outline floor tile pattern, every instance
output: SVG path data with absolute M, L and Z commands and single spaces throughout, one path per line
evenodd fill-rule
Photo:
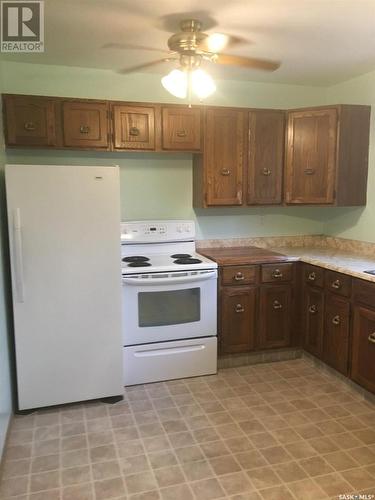
M 222 369 L 217 375 L 126 388 L 123 402 L 112 405 L 97 402 L 41 411 L 25 416 L 17 416 L 13 422 L 5 455 L 0 486 L 0 498 L 16 500 L 104 500 L 108 499 L 157 500 L 212 500 L 216 499 L 251 500 L 314 500 L 333 498 L 346 494 L 375 494 L 375 405 L 363 400 L 361 395 L 331 374 L 321 370 L 305 359 Z

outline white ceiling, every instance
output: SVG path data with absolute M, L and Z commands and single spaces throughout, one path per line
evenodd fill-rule
M 219 31 L 243 37 L 254 43 L 239 46 L 227 52 L 238 55 L 267 58 L 282 61 L 282 66 L 275 72 L 269 74 L 251 70 L 210 65 L 210 73 L 219 78 L 318 85 L 332 84 L 375 69 L 375 0 L 179 0 L 175 1 L 169 0 L 45 0 L 46 53 L 42 54 L 26 54 L 2 55 L 2 59 L 27 62 L 101 68 L 114 70 L 164 57 L 162 53 L 134 50 L 102 49 L 104 43 L 113 42 L 139 44 L 165 50 L 169 31 L 177 30 L 176 18 L 199 17 L 209 26 L 213 18 L 217 23 L 216 28 L 207 31 Z M 164 63 L 151 71 L 158 73 L 166 73 L 173 63 Z

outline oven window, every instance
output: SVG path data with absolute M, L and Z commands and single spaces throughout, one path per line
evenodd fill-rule
M 139 327 L 149 327 L 171 325 L 195 322 L 200 321 L 200 287 L 191 289 L 170 291 L 144 292 L 138 293 L 138 311 Z

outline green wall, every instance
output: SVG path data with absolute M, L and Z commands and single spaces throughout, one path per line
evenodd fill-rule
M 8 250 L 6 228 L 5 194 L 4 189 L 4 172 L 5 154 L 2 127 L 2 122 L 0 122 L 0 459 L 1 457 L 12 407 L 10 372 L 10 350 L 9 346 L 10 322 L 10 298 L 9 296 L 10 290 L 8 260 Z M 0 91 L 2 87 L 2 68 L 0 63 Z M 0 113 L 1 111 L 1 102 L 0 104 Z
M 369 166 L 369 171 L 367 195 L 367 203 L 366 207 L 356 208 L 337 208 L 327 213 L 327 221 L 325 225 L 325 232 L 328 234 L 348 238 L 366 241 L 375 242 L 375 71 L 328 88 L 326 98 L 328 103 L 357 104 L 372 105 L 370 137 Z
M 203 238 L 310 233 L 323 233 L 324 208 L 272 208 L 268 209 L 248 208 L 242 209 L 230 208 L 198 210 L 194 211 L 192 207 L 192 157 L 188 154 L 97 153 L 61 151 L 57 152 L 20 150 L 7 152 L 8 163 L 88 164 L 117 164 L 121 166 L 122 219 L 179 218 L 192 218 L 197 221 L 199 238 Z M 143 101 L 181 102 L 169 95 L 160 84 L 160 76 L 152 74 L 136 74 L 124 76 L 110 71 L 83 68 L 13 63 L 6 62 L 4 70 L 4 92 L 18 93 Z M 212 104 L 234 106 L 286 108 L 321 104 L 324 100 L 324 89 L 315 87 L 247 82 L 217 81 L 217 93 L 205 102 Z

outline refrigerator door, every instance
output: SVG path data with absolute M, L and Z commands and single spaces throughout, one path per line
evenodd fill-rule
M 18 405 L 20 410 L 118 395 L 122 394 L 121 298 L 120 217 L 119 172 L 116 167 L 6 165 L 6 183 L 12 279 L 18 398 Z

